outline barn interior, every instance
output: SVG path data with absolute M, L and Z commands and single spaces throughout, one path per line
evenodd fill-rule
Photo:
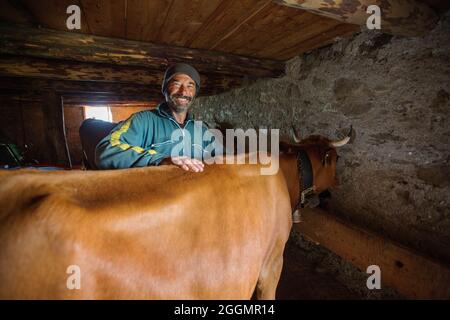
M 327 1 L 271 0 L 40 0 L 0 0 L 0 140 L 3 166 L 49 166 L 77 170 L 84 170 L 79 128 L 84 120 L 93 117 L 117 123 L 142 110 L 155 108 L 163 99 L 161 84 L 164 70 L 173 63 L 186 62 L 198 69 L 202 78 L 202 89 L 193 106 L 193 113 L 212 127 L 229 128 L 278 128 L 283 136 L 290 136 L 292 128 L 302 137 L 315 134 L 341 139 L 352 125 L 355 132 L 349 144 L 339 150 L 337 173 L 340 184 L 330 190 L 331 197 L 318 208 L 304 210 L 301 223 L 294 224 L 285 254 L 284 268 L 277 295 L 278 299 L 347 299 L 450 298 L 450 23 L 449 2 L 444 0 Z M 366 7 L 373 2 L 381 8 L 381 29 L 368 29 Z M 374 265 L 381 268 L 381 289 L 367 287 L 368 267 Z M 69 30 L 75 12 L 67 9 L 74 5 L 80 9 L 80 27 Z

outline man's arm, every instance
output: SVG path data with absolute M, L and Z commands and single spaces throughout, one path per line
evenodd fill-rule
M 135 167 L 143 167 L 151 165 L 159 165 L 165 155 L 159 154 L 154 150 L 144 149 L 144 133 L 148 132 L 152 132 L 151 128 L 152 122 L 145 118 L 143 113 L 136 113 L 129 118 L 124 122 L 115 127 L 110 134 L 100 141 L 96 148 L 95 157 L 96 165 L 101 169 L 115 169 Z

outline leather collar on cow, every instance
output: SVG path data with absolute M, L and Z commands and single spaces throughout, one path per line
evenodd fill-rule
M 306 151 L 300 149 L 297 154 L 297 163 L 299 175 L 300 193 L 300 201 L 297 207 L 303 208 L 305 203 L 305 198 L 308 193 L 314 191 L 313 180 L 313 174 L 312 165 L 310 160 Z

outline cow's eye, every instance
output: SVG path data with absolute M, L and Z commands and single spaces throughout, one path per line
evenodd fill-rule
M 331 165 L 332 160 L 331 151 L 327 151 L 324 157 L 323 161 L 323 165 Z
M 329 154 L 327 151 L 324 156 L 322 161 L 322 165 L 324 166 L 328 164 L 329 164 Z

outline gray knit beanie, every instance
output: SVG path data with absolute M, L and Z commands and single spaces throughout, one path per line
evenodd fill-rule
M 177 74 L 185 74 L 189 76 L 193 79 L 196 84 L 196 96 L 197 96 L 200 89 L 200 76 L 197 70 L 193 67 L 187 64 L 183 63 L 179 63 L 169 66 L 164 74 L 164 78 L 162 84 L 162 93 L 165 94 L 167 87 L 168 83 L 173 76 Z

